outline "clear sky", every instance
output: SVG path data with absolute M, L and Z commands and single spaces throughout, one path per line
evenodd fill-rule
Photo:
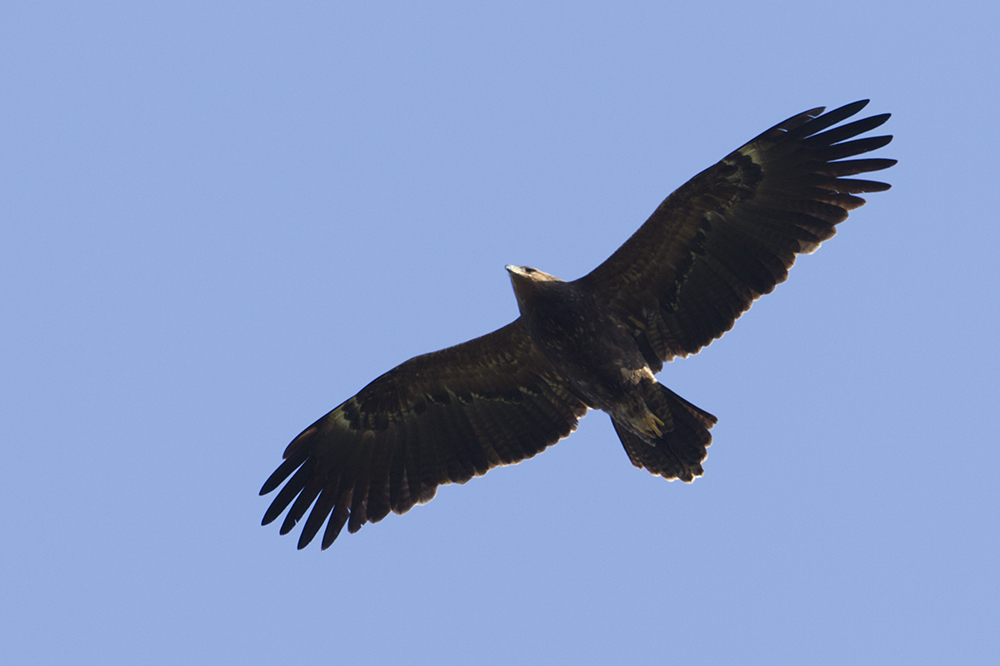
M 613 664 L 982 664 L 1000 655 L 998 303 L 998 4 L 986 2 L 413 3 L 4 3 L 0 10 L 0 539 L 0 659 L 6 664 L 340 663 Z M 380 373 L 414 355 L 463 341 L 504 325 L 518 313 L 504 264 L 528 264 L 570 280 L 587 272 L 624 241 L 671 190 L 769 126 L 801 110 L 871 97 L 867 113 L 891 112 L 891 191 L 876 195 L 725 336 L 698 356 L 667 365 L 659 379 L 720 419 L 701 480 L 669 483 L 632 467 L 604 414 L 591 413 L 575 435 L 534 459 L 440 491 L 433 503 L 346 535 L 325 552 L 258 524 L 270 500 L 256 495 L 290 438 Z

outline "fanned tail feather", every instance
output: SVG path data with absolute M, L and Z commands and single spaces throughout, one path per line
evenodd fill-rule
M 706 449 L 712 443 L 709 431 L 717 421 L 716 417 L 685 400 L 659 383 L 650 383 L 644 398 L 649 409 L 664 425 L 659 428 L 663 434 L 654 438 L 648 438 L 635 432 L 612 418 L 616 431 L 633 465 L 669 479 L 678 478 L 688 483 L 703 473 L 702 463 L 707 455 Z

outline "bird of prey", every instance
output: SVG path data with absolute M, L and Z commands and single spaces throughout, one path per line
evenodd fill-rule
M 533 268 L 507 266 L 520 314 L 514 322 L 472 341 L 410 359 L 379 377 L 300 433 L 284 450 L 284 461 L 261 487 L 261 496 L 281 488 L 262 519 L 266 526 L 288 510 L 279 532 L 286 535 L 312 506 L 297 544 L 303 549 L 325 525 L 321 548 L 329 547 L 347 524 L 349 533 L 433 498 L 440 484 L 463 483 L 496 467 L 528 459 L 571 433 L 590 408 L 607 412 L 632 464 L 656 475 L 689 482 L 700 475 L 716 418 L 680 397 L 654 379 L 664 362 L 695 353 L 725 333 L 753 302 L 785 279 L 798 254 L 814 252 L 864 200 L 858 194 L 888 190 L 889 184 L 849 177 L 888 168 L 896 161 L 882 158 L 849 159 L 886 146 L 892 136 L 856 137 L 885 123 L 888 113 L 835 126 L 867 106 L 865 99 L 824 114 L 822 107 L 803 112 L 774 126 L 675 190 L 621 247 L 590 273 L 570 283 Z

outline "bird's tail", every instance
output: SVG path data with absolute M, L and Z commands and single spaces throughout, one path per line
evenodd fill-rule
M 634 465 L 669 479 L 679 478 L 687 483 L 703 473 L 701 463 L 707 456 L 706 448 L 712 443 L 709 431 L 717 422 L 717 418 L 685 400 L 657 382 L 646 384 L 644 399 L 650 411 L 663 424 L 656 429 L 662 433 L 655 437 L 638 434 L 612 418 L 613 424 L 625 449 Z

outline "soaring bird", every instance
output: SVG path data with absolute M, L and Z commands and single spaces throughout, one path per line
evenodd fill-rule
M 304 430 L 285 448 L 284 460 L 262 486 L 261 496 L 282 487 L 263 516 L 265 526 L 288 510 L 279 532 L 286 535 L 310 510 L 297 544 L 303 549 L 325 525 L 321 548 L 329 548 L 346 524 L 349 532 L 432 499 L 441 484 L 462 483 L 495 467 L 528 459 L 571 433 L 590 408 L 607 412 L 632 464 L 661 477 L 689 482 L 701 475 L 716 418 L 677 395 L 654 379 L 666 361 L 694 354 L 725 333 L 753 302 L 785 279 L 798 254 L 814 252 L 864 200 L 857 194 L 888 190 L 889 184 L 849 177 L 890 167 L 896 160 L 880 158 L 847 159 L 879 149 L 891 141 L 891 136 L 855 138 L 885 123 L 890 114 L 876 115 L 834 127 L 868 105 L 865 99 L 824 114 L 822 107 L 800 113 L 770 128 L 670 194 L 633 236 L 592 272 L 570 283 L 530 267 L 507 266 L 521 316 L 491 333 L 456 346 L 413 358 L 384 374 Z

